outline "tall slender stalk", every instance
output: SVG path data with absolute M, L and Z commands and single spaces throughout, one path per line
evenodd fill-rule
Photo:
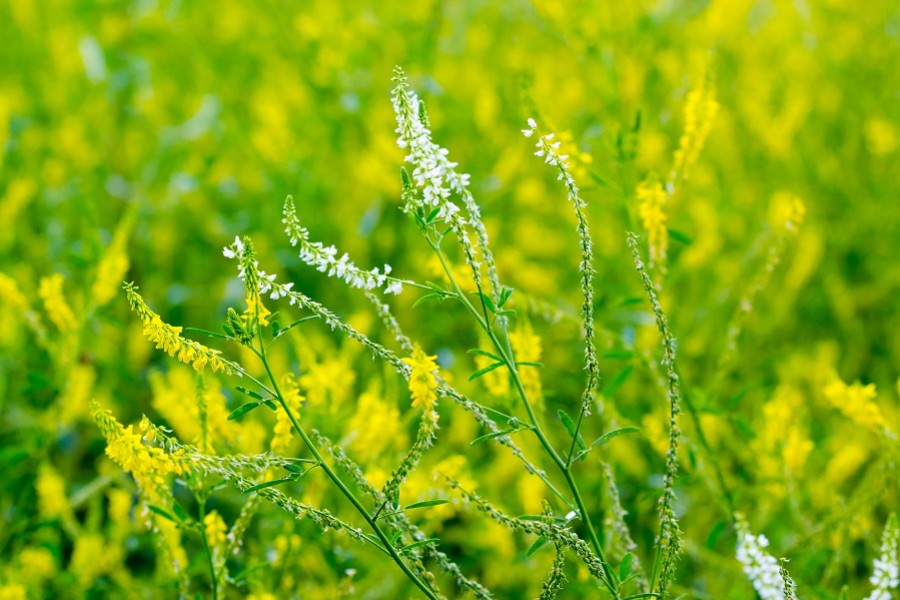
M 438 600 L 439 596 L 415 574 L 402 558 L 375 519 L 356 497 L 335 471 L 327 464 L 306 432 L 301 426 L 285 400 L 269 364 L 266 353 L 265 346 L 259 338 L 259 349 L 257 353 L 265 369 L 277 401 L 288 417 L 294 429 L 327 476 L 350 502 L 367 523 L 381 542 L 388 554 L 400 568 L 403 572 L 422 592 L 429 600 Z
M 490 318 L 485 309 L 483 315 L 474 307 L 460 287 L 453 274 L 439 245 L 428 239 L 429 243 L 439 259 L 444 271 L 462 304 L 484 330 L 511 376 L 528 415 L 529 423 L 540 443 L 564 477 L 579 510 L 593 548 L 602 564 L 607 577 L 606 584 L 615 598 L 620 597 L 611 568 L 605 558 L 601 543 L 571 470 L 570 462 L 564 461 L 548 439 L 542 428 L 522 382 L 514 359 L 511 355 L 508 347 L 501 342 L 490 323 Z M 479 292 L 479 297 L 483 297 Z

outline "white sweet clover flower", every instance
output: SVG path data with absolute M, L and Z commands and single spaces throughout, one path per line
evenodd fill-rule
M 529 128 L 521 130 L 525 137 L 537 136 L 535 156 L 543 158 L 546 163 L 559 171 L 557 179 L 563 181 L 567 189 L 569 199 L 579 207 L 583 207 L 584 203 L 580 198 L 574 178 L 571 173 L 571 168 L 568 162 L 569 156 L 565 154 L 559 154 L 561 144 L 557 141 L 553 141 L 555 137 L 554 133 L 541 134 L 534 118 L 528 118 L 527 123 Z
M 288 196 L 285 202 L 282 221 L 291 244 L 299 247 L 299 255 L 302 261 L 331 277 L 337 277 L 343 280 L 350 286 L 366 290 L 383 289 L 386 294 L 398 294 L 403 290 L 402 280 L 389 276 L 392 270 L 390 265 L 385 264 L 382 272 L 377 268 L 367 271 L 357 268 L 346 253 L 337 258 L 338 250 L 333 246 L 325 246 L 320 242 L 310 242 L 308 231 L 300 223 L 292 197 Z
M 737 559 L 743 566 L 743 570 L 753 585 L 757 593 L 762 600 L 784 600 L 784 581 L 782 577 L 778 561 L 764 550 L 770 545 L 768 539 L 763 535 L 756 536 L 750 531 L 749 526 L 743 516 L 739 514 L 735 515 L 738 540 L 736 555 Z
M 258 274 L 259 284 L 259 291 L 260 295 L 269 294 L 271 299 L 276 300 L 287 295 L 293 286 L 292 282 L 283 285 L 276 283 L 276 275 L 267 273 L 259 268 L 258 262 L 255 258 L 253 262 Z M 237 268 L 239 279 L 244 280 L 246 276 L 244 263 L 240 259 L 244 251 L 244 244 L 237 235 L 233 243 L 223 248 L 223 254 L 226 258 L 238 260 Z
M 892 590 L 900 586 L 900 561 L 898 561 L 898 551 L 900 551 L 900 529 L 896 515 L 892 513 L 885 527 L 882 539 L 881 552 L 879 558 L 875 559 L 873 571 L 870 581 L 875 588 L 865 600 L 890 600 Z
M 392 102 L 398 126 L 395 131 L 398 135 L 397 144 L 402 149 L 409 150 L 405 160 L 413 166 L 412 177 L 417 187 L 422 190 L 421 200 L 413 196 L 409 197 L 403 211 L 409 213 L 420 204 L 428 213 L 433 209 L 438 209 L 438 218 L 448 222 L 456 221 L 465 222 L 459 214 L 460 208 L 449 199 L 454 192 L 466 198 L 470 175 L 455 172 L 457 164 L 447 159 L 449 152 L 432 141 L 431 132 L 427 123 L 423 121 L 424 114 L 420 114 L 421 102 L 415 92 L 409 88 L 406 77 L 401 69 L 396 68 L 394 75 L 395 86 L 392 92 Z M 477 206 L 473 203 L 466 208 L 471 212 L 473 206 L 477 216 Z

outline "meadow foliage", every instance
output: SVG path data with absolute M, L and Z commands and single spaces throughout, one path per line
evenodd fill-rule
M 900 6 L 892 1 L 564 2 L 549 0 L 498 2 L 221 2 L 48 0 L 0 3 L 0 379 L 0 598 L 408 598 L 893 598 L 900 584 L 897 463 L 900 420 L 899 208 L 900 106 Z

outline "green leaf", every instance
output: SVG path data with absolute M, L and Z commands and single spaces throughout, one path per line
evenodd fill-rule
M 404 508 L 407 510 L 414 509 L 440 505 L 449 503 L 449 501 L 445 499 L 434 499 L 436 500 L 431 500 L 414 503 L 409 505 Z
M 280 326 L 278 322 L 274 320 L 271 324 L 271 334 L 273 338 L 277 338 L 280 330 Z
M 576 443 L 581 450 L 585 450 L 586 446 L 582 436 L 578 432 L 576 438 L 576 425 L 565 411 L 559 408 L 558 412 L 558 416 L 570 436 L 575 437 Z
M 619 306 L 628 306 L 641 303 L 644 301 L 643 297 L 630 297 L 624 299 L 619 302 Z
M 726 402 L 727 410 L 731 411 L 737 406 L 747 393 L 749 389 L 745 388 L 741 389 L 738 393 L 733 396 Z
M 431 223 L 440 211 L 440 208 L 435 208 L 430 212 L 424 220 L 425 223 L 427 224 Z
M 726 528 L 726 523 L 723 521 L 718 521 L 713 527 L 707 537 L 705 544 L 707 549 L 714 550 L 717 544 L 719 538 L 721 534 Z
M 631 571 L 633 559 L 633 555 L 630 553 L 626 553 L 622 560 L 620 564 L 619 571 L 619 581 L 625 581 L 628 577 Z
M 596 447 L 601 445 L 616 437 L 629 434 L 640 433 L 641 429 L 631 426 L 627 426 L 614 430 L 610 431 L 602 435 L 592 442 L 592 444 L 584 451 L 577 456 L 576 459 L 580 459 L 587 455 L 592 450 Z
M 421 304 L 430 300 L 434 300 L 443 301 L 445 295 L 441 293 L 431 293 L 421 297 L 413 304 L 412 308 L 415 308 Z
M 434 292 L 443 295 L 456 295 L 451 292 L 449 292 L 440 286 L 434 283 L 429 281 L 430 282 L 425 282 L 425 285 L 430 288 Z
M 240 386 L 234 387 L 234 389 L 246 395 L 254 398 L 258 400 L 263 400 L 263 397 L 258 393 Z
M 525 556 L 527 558 L 533 555 L 538 550 L 547 543 L 548 539 L 541 535 L 527 550 Z
M 186 333 L 200 333 L 214 338 L 230 340 L 231 338 L 227 336 L 214 332 L 205 329 L 193 327 L 184 327 L 183 330 Z
M 640 433 L 640 429 L 633 426 L 628 426 L 607 432 L 599 437 L 591 444 L 591 448 L 601 445 L 618 436 L 630 434 Z
M 290 476 L 279 479 L 261 483 L 250 487 L 241 493 L 246 494 L 254 492 L 271 487 L 285 483 L 293 481 L 296 479 L 296 475 L 290 475 Z
M 178 519 L 182 521 L 186 521 L 190 520 L 188 515 L 182 506 L 181 506 L 177 501 L 173 503 L 173 510 Z
M 466 352 L 470 354 L 475 354 L 488 357 L 493 359 L 497 361 L 502 361 L 502 358 L 496 355 L 486 351 L 479 349 L 470 349 Z
M 592 171 L 589 171 L 589 174 L 592 179 L 598 184 L 602 186 L 606 186 L 608 185 L 606 181 L 596 173 Z
M 395 544 L 402 534 L 402 530 L 398 530 L 398 531 L 394 533 L 389 542 L 391 547 L 395 545 Z
M 518 520 L 527 521 L 543 522 L 552 521 L 563 523 L 565 523 L 566 519 L 562 517 L 551 516 L 543 515 L 524 515 L 517 517 Z
M 670 238 L 675 240 L 684 245 L 691 245 L 693 241 L 690 237 L 682 232 L 669 228 L 668 231 Z
M 633 371 L 633 365 L 629 365 L 621 371 L 610 381 L 603 387 L 602 394 L 605 396 L 612 396 L 625 382 Z
M 510 415 L 507 414 L 485 405 L 480 408 L 491 414 L 496 416 L 501 419 L 508 420 L 511 418 Z
M 229 337 L 234 338 L 235 336 L 234 330 L 227 324 L 222 324 L 222 328 L 223 330 Z
M 511 296 L 514 290 L 513 288 L 504 287 L 501 291 L 499 301 L 498 308 L 502 308 Z
M 314 320 L 320 318 L 317 316 L 308 316 L 299 319 L 293 322 L 284 328 L 279 331 L 276 338 L 282 336 L 290 330 L 300 324 L 307 321 Z
M 544 367 L 543 363 L 538 362 L 524 361 L 517 361 L 516 363 L 517 365 L 528 366 L 539 368 L 543 368 Z
M 441 540 L 438 538 L 428 538 L 430 539 L 421 540 L 411 543 L 401 548 L 399 552 L 406 552 L 414 548 L 422 546 L 429 545 L 439 542 Z
M 265 406 L 274 412 L 277 411 L 278 406 L 273 400 L 269 399 L 266 399 L 261 402 L 265 405 Z
M 149 510 L 166 519 L 175 523 L 179 523 L 179 521 L 172 515 L 166 511 L 159 507 L 154 505 L 148 505 Z
M 474 292 L 475 295 L 479 296 L 489 311 L 496 314 L 496 309 L 491 298 L 487 295 L 479 292 Z
M 233 411 L 228 415 L 227 420 L 230 421 L 235 420 L 239 418 L 262 405 L 261 403 L 255 402 L 251 402 L 242 405 Z
M 628 596 L 622 600 L 635 600 L 641 598 L 659 598 L 661 594 L 654 592 L 646 592 Z
M 503 366 L 504 366 L 504 362 L 498 362 L 492 364 L 473 373 L 468 379 L 469 382 L 485 374 Z
M 486 441 L 499 437 L 516 433 L 530 428 L 525 428 L 518 427 L 500 431 L 494 432 L 487 434 L 481 436 L 475 439 L 470 442 L 470 446 L 478 445 Z

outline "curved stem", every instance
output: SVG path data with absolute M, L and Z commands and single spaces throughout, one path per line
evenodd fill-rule
M 332 468 L 326 463 L 315 445 L 301 426 L 285 401 L 267 360 L 265 348 L 260 338 L 260 350 L 259 355 L 273 388 L 276 398 L 303 442 L 329 478 L 356 509 L 369 525 L 384 546 L 384 548 L 405 574 L 430 600 L 438 600 L 438 596 L 415 574 L 401 557 L 379 525 Z

